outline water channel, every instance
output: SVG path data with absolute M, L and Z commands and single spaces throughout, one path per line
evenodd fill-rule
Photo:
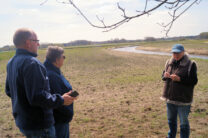
M 114 50 L 117 51 L 129 52 L 138 53 L 145 54 L 154 55 L 165 55 L 170 56 L 173 54 L 171 53 L 163 52 L 149 51 L 142 50 L 136 49 L 138 46 L 132 46 L 130 47 L 115 48 Z M 208 56 L 198 55 L 191 55 L 190 53 L 189 57 L 194 58 L 204 59 L 208 59 Z

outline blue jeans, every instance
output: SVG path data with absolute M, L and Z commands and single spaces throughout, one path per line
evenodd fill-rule
M 55 126 L 56 134 L 56 138 L 70 138 L 70 135 L 69 126 L 70 128 L 69 123 L 59 123 L 61 124 L 56 124 Z
M 51 128 L 36 130 L 30 130 L 20 129 L 21 132 L 28 138 L 55 138 L 55 127 L 53 126 L 49 127 Z
M 191 106 L 189 105 L 178 105 L 167 103 L 167 115 L 169 127 L 168 138 L 174 138 L 176 137 L 177 129 L 177 115 L 179 115 L 180 123 L 180 138 L 189 138 L 190 132 L 190 128 L 189 124 L 188 115 L 189 115 Z

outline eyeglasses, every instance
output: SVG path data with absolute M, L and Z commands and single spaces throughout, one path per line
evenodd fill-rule
M 30 38 L 31 41 L 38 42 L 39 44 L 39 40 L 31 39 Z

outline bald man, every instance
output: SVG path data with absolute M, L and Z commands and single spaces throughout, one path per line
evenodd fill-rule
M 63 105 L 70 105 L 74 101 L 73 97 L 69 96 L 70 92 L 67 93 L 62 96 L 58 94 L 51 94 L 50 91 L 49 81 L 47 76 L 45 67 L 43 65 L 37 58 L 37 50 L 40 45 L 36 33 L 32 30 L 24 28 L 19 28 L 15 33 L 13 37 L 13 41 L 16 48 L 16 52 L 15 56 L 10 59 L 7 65 L 6 92 L 7 95 L 11 98 L 12 104 L 13 115 L 17 126 L 24 135 L 29 138 L 55 138 L 55 134 L 53 112 L 53 108 L 59 107 Z

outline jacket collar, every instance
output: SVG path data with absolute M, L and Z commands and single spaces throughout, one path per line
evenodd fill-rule
M 53 65 L 51 61 L 50 63 L 50 61 L 46 59 L 44 62 L 44 64 L 47 69 L 47 70 L 51 70 L 57 72 L 55 73 L 61 74 L 61 73 L 60 69 Z
M 28 50 L 17 48 L 16 51 L 16 55 L 31 55 L 29 56 L 37 57 L 37 54 L 30 52 Z
M 190 60 L 187 54 L 185 53 L 181 60 L 180 61 L 179 65 L 182 66 L 187 66 L 185 65 L 189 64 L 189 60 Z M 170 62 L 170 64 L 173 64 L 174 59 L 172 58 L 174 57 L 171 57 Z

